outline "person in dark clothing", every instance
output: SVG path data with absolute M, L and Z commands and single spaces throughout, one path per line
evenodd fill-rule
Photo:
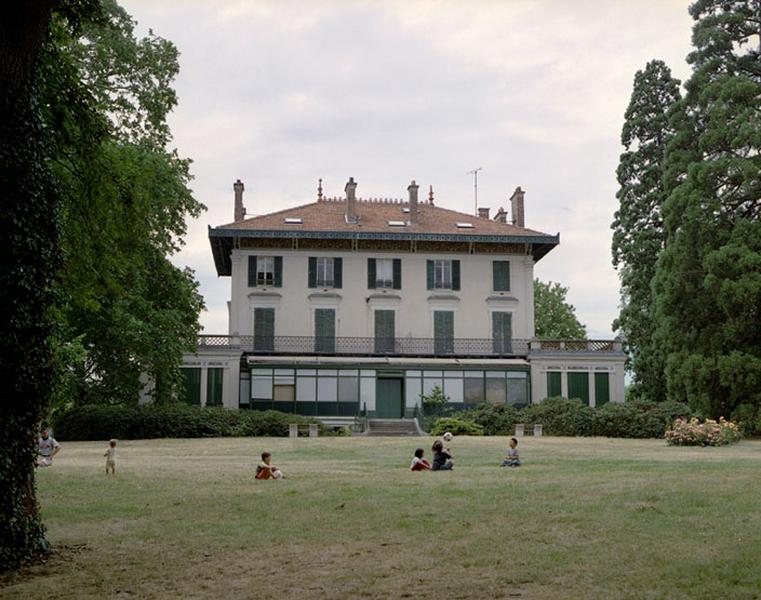
M 443 448 L 443 444 L 441 440 L 436 440 L 432 446 L 433 456 L 432 471 L 445 470 L 451 470 L 454 464 L 453 457 L 449 448 L 445 449 Z

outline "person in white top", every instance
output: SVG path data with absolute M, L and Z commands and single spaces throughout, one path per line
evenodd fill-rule
M 110 474 L 115 474 L 115 456 L 117 440 L 112 438 L 109 443 L 109 446 L 104 455 L 107 458 L 106 463 L 106 474 L 108 475 L 110 470 Z
M 44 428 L 41 433 L 41 437 L 38 441 L 38 456 L 36 460 L 36 466 L 41 467 L 52 466 L 53 458 L 61 451 L 61 446 L 54 438 L 50 437 L 48 428 Z

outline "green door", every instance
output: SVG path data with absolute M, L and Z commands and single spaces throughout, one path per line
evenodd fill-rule
M 606 372 L 602 373 L 595 373 L 595 406 L 601 406 L 610 401 L 609 386 L 609 374 Z
M 328 354 L 335 354 L 335 309 L 315 309 L 315 351 L 319 353 Z
M 547 373 L 548 396 L 546 396 L 550 398 L 555 397 L 561 397 L 562 395 L 561 372 L 551 372 L 553 371 Z
M 403 387 L 403 380 L 394 378 L 385 379 L 383 378 L 378 378 L 376 384 L 376 417 L 381 418 L 399 418 L 403 417 L 403 397 L 402 393 Z
M 568 397 L 571 399 L 581 399 L 585 404 L 589 405 L 589 373 L 585 372 L 568 372 Z
M 207 377 L 207 391 L 206 406 L 221 406 L 223 403 L 223 380 L 224 368 L 208 368 Z
M 181 400 L 187 404 L 196 405 L 200 405 L 201 379 L 201 368 L 182 368 L 181 371 L 183 378 L 183 383 Z

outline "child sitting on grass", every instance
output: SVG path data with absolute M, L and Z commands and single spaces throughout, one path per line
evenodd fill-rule
M 436 440 L 432 446 L 433 454 L 432 471 L 446 470 L 450 470 L 454 467 L 453 457 L 448 447 L 445 451 L 441 440 Z
M 282 471 L 270 463 L 271 459 L 271 454 L 268 452 L 264 452 L 260 455 L 262 460 L 257 467 L 256 472 L 255 479 L 261 480 L 268 479 L 280 479 L 284 477 Z
M 110 439 L 109 446 L 103 456 L 107 458 L 106 463 L 106 474 L 108 475 L 110 470 L 110 474 L 115 474 L 115 455 L 117 439 Z
M 414 453 L 414 456 L 411 463 L 410 468 L 411 471 L 416 471 L 431 470 L 431 464 L 424 457 L 424 448 L 417 448 Z
M 504 460 L 501 466 L 506 467 L 516 467 L 521 465 L 519 454 L 517 447 L 518 442 L 516 438 L 512 437 L 509 442 L 509 448 L 506 455 Z

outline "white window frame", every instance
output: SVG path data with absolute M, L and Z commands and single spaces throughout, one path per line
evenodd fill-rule
M 434 260 L 434 289 L 452 289 L 452 260 Z
M 317 257 L 316 262 L 316 283 L 317 287 L 334 287 L 335 282 L 334 275 L 334 259 L 331 257 Z
M 257 256 L 257 271 L 256 282 L 257 286 L 274 286 L 274 281 L 275 262 L 273 256 Z
M 376 259 L 376 288 L 387 288 L 389 289 L 393 288 L 393 259 L 387 258 Z

